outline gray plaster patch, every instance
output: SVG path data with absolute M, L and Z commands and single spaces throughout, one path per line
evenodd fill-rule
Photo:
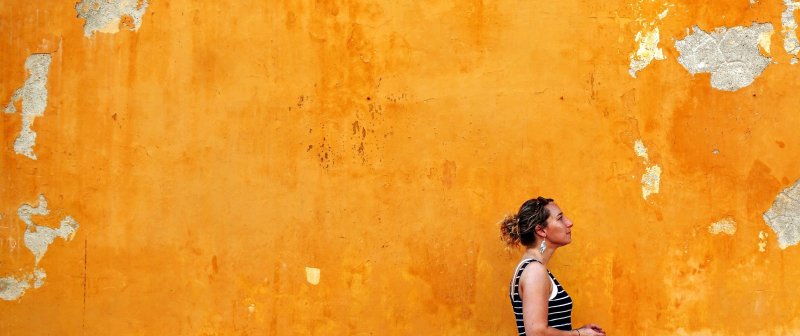
M 91 37 L 95 31 L 107 33 L 115 33 L 119 31 L 119 26 L 123 18 L 128 17 L 132 21 L 132 25 L 128 29 L 132 31 L 137 31 L 141 25 L 143 16 L 148 5 L 147 0 L 83 0 L 76 4 L 76 10 L 78 18 L 85 19 L 84 28 L 84 33 L 85 37 Z
M 785 51 L 794 56 L 791 61 L 791 64 L 796 64 L 797 60 L 796 56 L 800 50 L 800 43 L 796 34 L 797 24 L 794 13 L 800 6 L 800 4 L 789 0 L 784 0 L 783 3 L 786 8 L 781 14 L 782 32 L 784 36 L 783 42 Z
M 72 217 L 67 216 L 60 221 L 60 225 L 58 229 L 54 229 L 47 226 L 43 226 L 35 224 L 31 217 L 35 215 L 43 216 L 48 214 L 47 202 L 43 194 L 38 196 L 39 205 L 35 208 L 28 204 L 23 204 L 18 210 L 18 216 L 26 225 L 26 229 L 24 235 L 24 242 L 27 248 L 34 254 L 37 265 L 46 252 L 49 246 L 57 237 L 69 241 L 73 239 L 79 225 Z
M 776 198 L 770 209 L 763 214 L 763 218 L 769 227 L 776 233 L 780 248 L 784 249 L 800 242 L 800 179 L 792 186 L 783 190 Z
M 770 58 L 763 56 L 759 50 L 759 37 L 763 34 L 771 34 L 773 30 L 771 23 L 753 23 L 750 27 L 739 26 L 728 28 L 717 28 L 710 34 L 696 26 L 692 27 L 694 32 L 682 40 L 676 41 L 675 47 L 681 55 L 677 58 L 680 64 L 693 75 L 705 72 L 711 73 L 711 86 L 717 89 L 725 91 L 735 91 L 751 84 L 757 76 L 761 74 L 770 62 Z
M 36 133 L 32 129 L 33 124 L 36 117 L 43 116 L 47 105 L 48 96 L 47 83 L 49 70 L 52 58 L 50 54 L 32 54 L 27 59 L 25 63 L 25 67 L 28 72 L 28 76 L 23 85 L 15 91 L 5 109 L 5 113 L 17 113 L 15 103 L 22 100 L 22 125 L 20 133 L 16 139 L 14 145 L 14 149 L 16 153 L 26 156 L 34 160 L 38 159 L 33 151 L 36 138 Z
M 4 277 L 0 277 L 0 299 L 8 301 L 17 300 L 23 296 L 26 290 L 30 289 L 31 287 L 38 288 L 42 286 L 46 277 L 46 274 L 43 269 L 36 268 L 31 274 L 25 274 L 20 277 L 8 276 Z M 34 285 L 30 285 L 32 281 Z

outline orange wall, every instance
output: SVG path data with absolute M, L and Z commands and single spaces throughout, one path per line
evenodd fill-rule
M 508 280 L 521 252 L 503 248 L 495 223 L 526 199 L 539 194 L 554 197 L 575 222 L 574 243 L 558 251 L 550 267 L 576 300 L 573 323 L 599 322 L 611 335 L 791 335 L 800 333 L 798 246 L 779 247 L 777 234 L 761 219 L 779 193 L 800 178 L 798 98 L 800 65 L 792 65 L 782 45 L 781 2 L 736 0 L 723 3 L 634 1 L 166 1 L 154 0 L 146 8 L 139 27 L 127 16 L 119 32 L 86 32 L 73 2 L 0 1 L 0 102 L 2 109 L 28 77 L 24 62 L 34 53 L 50 54 L 45 110 L 34 122 L 36 160 L 15 152 L 14 144 L 23 126 L 22 101 L 15 104 L 17 112 L 3 114 L 0 153 L 0 276 L 7 295 L 10 281 L 28 281 L 29 288 L 16 299 L 0 300 L 0 335 L 88 334 L 197 335 L 514 335 L 514 323 L 507 295 Z M 708 74 L 690 75 L 679 63 L 675 45 L 694 24 L 708 33 L 719 27 L 748 26 L 754 21 L 772 23 L 771 64 L 750 85 L 730 93 L 711 87 Z M 69 215 L 79 225 L 73 235 L 54 238 L 39 263 L 24 242 L 28 226 L 17 213 L 24 203 L 36 209 L 43 194 L 50 213 L 30 217 L 45 233 Z M 658 26 L 664 60 L 655 59 L 632 78 L 628 58 L 637 49 L 636 32 Z M 658 165 L 658 189 L 644 198 L 642 176 Z M 310 284 L 305 268 L 319 269 L 319 283 Z M 735 233 L 712 232 L 720 219 Z M 637 140 L 647 149 L 647 159 L 636 155 Z M 47 271 L 35 289 L 36 270 Z

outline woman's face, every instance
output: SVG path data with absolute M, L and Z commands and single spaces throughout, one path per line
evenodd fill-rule
M 573 225 L 572 221 L 568 219 L 558 206 L 553 201 L 545 206 L 551 215 L 547 220 L 548 226 L 544 228 L 544 232 L 548 241 L 558 246 L 568 245 L 571 241 L 571 229 Z

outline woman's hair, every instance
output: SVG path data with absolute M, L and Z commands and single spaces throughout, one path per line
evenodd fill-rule
M 506 216 L 500 223 L 501 239 L 510 247 L 514 247 L 519 245 L 528 246 L 534 243 L 536 238 L 535 231 L 537 226 L 544 228 L 547 226 L 547 220 L 551 214 L 545 206 L 553 201 L 553 199 L 546 198 L 539 196 L 539 197 L 528 200 L 522 204 L 517 214 Z

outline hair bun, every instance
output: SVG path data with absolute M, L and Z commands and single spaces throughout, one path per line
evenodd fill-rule
M 510 247 L 518 246 L 520 242 L 520 233 L 519 218 L 517 214 L 507 215 L 499 222 L 500 234 L 500 239 L 506 243 Z

